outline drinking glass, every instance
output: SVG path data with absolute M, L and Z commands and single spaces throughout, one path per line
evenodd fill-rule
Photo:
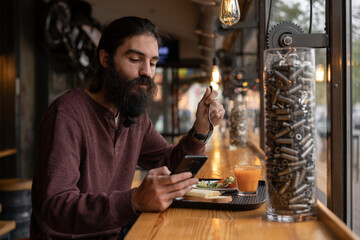
M 236 180 L 236 184 L 238 191 L 238 195 L 243 196 L 256 196 L 258 187 L 259 180 L 261 173 L 261 166 L 259 165 L 252 165 L 248 164 L 244 165 L 240 164 L 234 166 L 234 171 Z

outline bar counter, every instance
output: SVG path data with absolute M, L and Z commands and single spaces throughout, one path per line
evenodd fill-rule
M 179 239 L 202 239 L 206 240 L 215 239 L 250 239 L 254 240 L 259 239 L 290 239 L 305 240 L 314 239 L 319 240 L 342 239 L 360 239 L 338 218 L 318 200 L 318 219 L 310 221 L 295 223 L 283 223 L 271 222 L 266 219 L 266 203 L 262 204 L 259 208 L 247 211 L 233 211 L 201 209 L 170 208 L 160 213 L 142 213 L 126 237 L 126 240 L 151 239 L 157 239 L 161 240 L 166 239 L 172 240 Z M 264 155 L 261 151 L 256 151 L 256 146 L 250 143 L 250 147 L 229 149 L 228 136 L 222 136 L 218 131 L 214 131 L 213 139 L 208 143 L 205 154 L 210 157 L 195 177 L 202 178 L 225 178 L 229 176 L 234 176 L 232 168 L 235 164 L 255 161 L 255 163 L 262 165 L 262 173 L 261 178 L 265 180 Z

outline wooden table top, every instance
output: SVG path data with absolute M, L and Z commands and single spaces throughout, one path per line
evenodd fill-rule
M 315 220 L 299 223 L 283 223 L 271 222 L 266 219 L 266 204 L 261 205 L 258 209 L 247 211 L 235 211 L 196 209 L 170 208 L 160 213 L 142 213 L 126 237 L 127 240 L 138 239 L 169 239 L 173 240 L 178 239 L 192 239 L 190 240 L 202 239 L 206 240 L 213 239 L 250 239 L 254 240 L 259 239 L 303 239 L 307 240 L 312 239 L 320 240 L 343 239 L 360 239 L 347 228 L 345 224 L 319 202 L 319 218 Z M 198 178 L 224 178 L 233 175 L 232 166 L 238 163 L 254 161 L 264 166 L 264 161 L 254 151 L 249 148 L 238 148 L 234 150 L 230 150 L 228 145 L 224 139 L 214 130 L 213 140 L 207 146 L 206 154 L 209 158 L 197 175 Z M 262 178 L 265 179 L 265 172 L 263 166 Z

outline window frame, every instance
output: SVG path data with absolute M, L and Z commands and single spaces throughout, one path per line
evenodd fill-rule
M 351 227 L 351 218 L 352 202 L 351 204 L 352 174 L 351 168 L 352 158 L 352 113 L 351 108 L 352 104 L 351 77 L 351 40 L 350 36 L 351 26 L 351 0 L 337 1 L 339 0 L 325 0 L 326 32 L 328 36 L 329 44 L 327 48 L 327 75 L 328 73 L 327 90 L 328 122 L 330 122 L 327 140 L 328 147 L 327 162 L 328 166 L 327 181 L 327 207 Z M 259 76 L 262 76 L 263 66 L 263 50 L 265 49 L 266 23 L 269 13 L 269 1 L 259 0 L 259 59 Z M 260 135 L 260 146 L 264 151 L 265 143 L 265 128 L 263 82 L 263 78 L 260 78 L 261 93 L 260 96 L 260 124 L 261 128 Z

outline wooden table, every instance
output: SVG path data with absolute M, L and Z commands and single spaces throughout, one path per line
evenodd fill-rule
M 266 216 L 266 203 L 257 209 L 249 211 L 231 211 L 199 209 L 170 208 L 160 213 L 142 213 L 126 237 L 127 240 L 150 239 L 168 239 L 172 240 L 179 239 L 189 239 L 194 240 L 201 239 L 205 240 L 218 239 L 250 239 L 254 240 L 259 239 L 292 239 L 305 240 L 314 239 L 318 240 L 341 239 L 359 239 L 354 233 L 349 230 L 343 222 L 319 202 L 318 204 L 319 216 L 317 220 L 299 223 L 280 223 L 267 221 Z M 199 178 L 223 178 L 233 175 L 232 166 L 238 163 L 255 161 L 264 165 L 263 157 L 263 153 L 259 155 L 249 148 L 240 148 L 233 150 L 229 149 L 226 138 L 222 138 L 219 133 L 214 132 L 214 136 L 212 141 L 207 148 L 206 153 L 210 158 L 196 176 Z M 262 178 L 265 178 L 265 171 L 262 171 Z

